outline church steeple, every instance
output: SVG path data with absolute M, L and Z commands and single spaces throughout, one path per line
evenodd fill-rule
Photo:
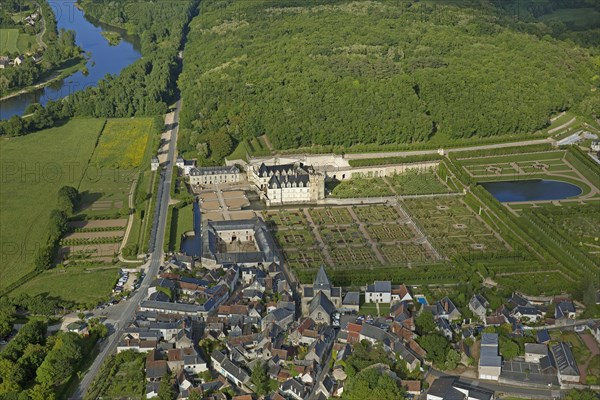
M 318 290 L 330 290 L 331 288 L 331 284 L 329 278 L 328 278 L 323 265 L 322 264 L 318 272 L 313 285 L 316 294 L 317 289 Z

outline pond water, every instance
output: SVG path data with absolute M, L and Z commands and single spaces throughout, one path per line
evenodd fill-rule
M 194 230 L 194 235 L 186 236 L 182 241 L 181 248 L 181 252 L 189 256 L 196 256 L 196 257 L 201 255 L 201 217 L 200 208 L 198 202 L 193 202 Z
M 57 100 L 75 92 L 97 84 L 107 74 L 118 74 L 121 70 L 141 57 L 140 45 L 136 39 L 127 35 L 121 30 L 91 20 L 84 16 L 83 11 L 76 7 L 74 1 L 68 0 L 60 2 L 50 2 L 56 16 L 58 29 L 74 30 L 76 35 L 76 42 L 86 53 L 91 53 L 87 63 L 88 74 L 86 76 L 80 71 L 62 80 L 56 81 L 46 87 L 29 93 L 23 94 L 0 101 L 0 119 L 7 119 L 14 115 L 23 115 L 27 106 L 33 103 L 40 103 L 44 105 L 51 100 Z M 118 45 L 112 47 L 100 32 L 109 31 L 121 34 L 122 39 Z
M 552 180 L 529 180 L 525 181 L 511 181 L 489 182 L 481 183 L 481 185 L 493 195 L 498 201 L 503 202 L 536 201 L 547 200 L 560 200 L 580 195 L 583 190 L 579 187 L 570 183 Z

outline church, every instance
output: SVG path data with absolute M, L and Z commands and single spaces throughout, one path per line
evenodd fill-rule
M 342 292 L 341 287 L 333 287 L 328 278 L 323 266 L 321 266 L 312 285 L 304 285 L 302 289 L 302 315 L 312 318 L 317 324 L 322 323 L 329 324 L 333 313 L 342 306 Z

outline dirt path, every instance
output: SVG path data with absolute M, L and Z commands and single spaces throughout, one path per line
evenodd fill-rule
M 311 216 L 307 209 L 304 209 L 303 212 L 309 223 L 310 227 L 324 257 L 327 262 L 332 267 L 334 264 L 333 260 L 325 243 L 320 234 L 318 229 Z
M 358 229 L 363 235 L 366 239 L 375 255 L 382 265 L 386 265 L 386 261 L 381 253 L 378 248 L 375 241 L 371 237 L 368 233 L 364 225 L 364 224 L 356 214 L 352 208 L 353 207 L 347 207 L 350 214 L 354 220 L 354 222 L 358 224 Z
M 585 384 L 587 377 L 587 369 L 591 361 L 596 355 L 600 354 L 600 349 L 597 342 L 594 338 L 588 331 L 584 333 L 579 335 L 580 338 L 584 343 L 590 351 L 591 353 L 590 357 L 586 360 L 585 364 L 579 366 L 581 383 Z
M 367 153 L 345 154 L 343 158 L 347 160 L 358 159 L 380 158 L 387 157 L 401 157 L 415 155 L 438 154 L 438 149 L 429 149 L 431 150 L 409 151 Z M 517 147 L 547 143 L 551 143 L 554 141 L 547 139 L 542 139 L 514 142 L 501 143 L 486 145 L 445 149 L 446 153 L 490 149 L 512 147 Z M 289 157 L 293 157 L 293 155 L 289 155 Z
M 43 48 L 44 50 L 47 49 L 47 46 L 43 40 L 43 37 L 46 31 L 46 28 L 45 19 L 40 7 L 38 3 L 38 12 L 41 17 L 40 22 L 42 25 L 42 30 L 37 34 L 36 35 L 36 40 L 39 46 Z
M 132 184 L 128 198 L 128 203 L 130 211 L 129 216 L 126 227 L 121 244 L 119 248 L 119 253 L 118 255 L 119 261 L 127 263 L 138 263 L 138 260 L 127 260 L 122 256 L 122 252 L 128 241 L 128 237 L 129 237 L 135 216 L 135 212 L 131 212 L 134 208 L 134 199 L 135 191 L 137 183 L 137 179 L 135 179 Z

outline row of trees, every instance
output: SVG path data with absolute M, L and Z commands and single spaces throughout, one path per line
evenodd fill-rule
M 203 2 L 202 18 L 192 26 L 186 48 L 186 62 L 180 81 L 185 103 L 181 116 L 182 147 L 189 151 L 203 151 L 213 135 L 224 130 L 237 141 L 267 133 L 276 148 L 284 149 L 315 145 L 338 145 L 412 143 L 426 141 L 435 135 L 453 139 L 529 133 L 547 127 L 550 114 L 586 103 L 586 110 L 600 115 L 600 107 L 590 102 L 595 64 L 588 51 L 548 37 L 541 38 L 518 32 L 505 22 L 509 16 L 494 8 L 447 7 L 442 5 L 387 3 L 382 7 L 370 6 L 365 14 L 345 8 L 344 4 L 321 7 L 313 13 L 308 5 L 303 12 L 283 11 L 268 19 L 270 2 L 254 2 L 223 9 L 222 3 Z

